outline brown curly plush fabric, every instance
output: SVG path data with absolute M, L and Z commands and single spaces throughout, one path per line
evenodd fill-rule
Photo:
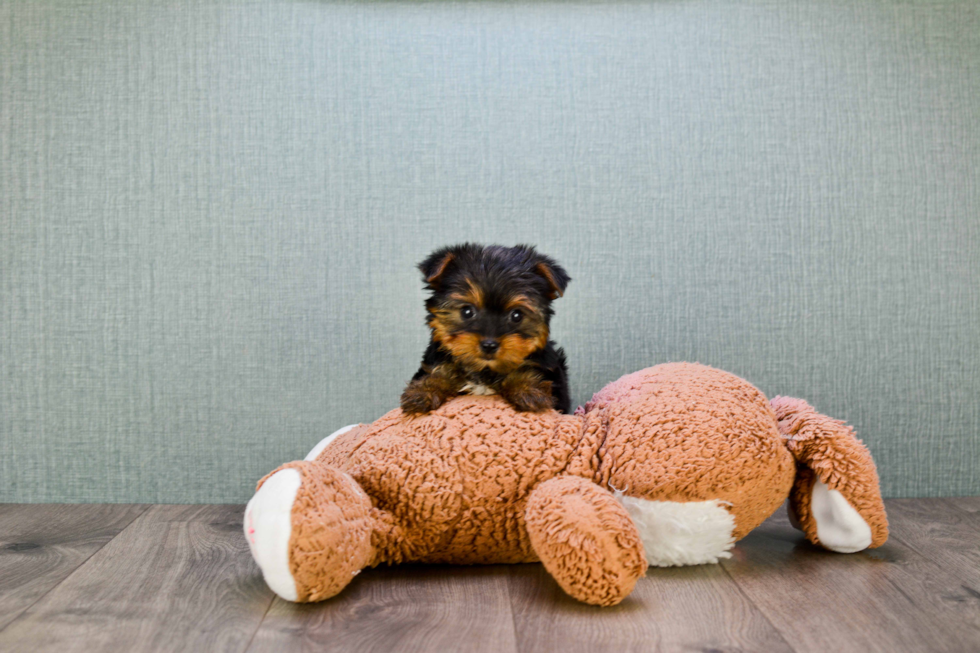
M 527 527 L 534 549 L 549 572 L 569 595 L 588 603 L 607 606 L 617 604 L 631 592 L 637 579 L 644 575 L 647 564 L 639 534 L 628 513 L 611 493 L 580 477 L 558 477 L 545 482 L 534 490 L 526 510 Z
M 801 465 L 790 496 L 790 510 L 808 539 L 818 545 L 817 526 L 810 509 L 812 490 L 817 477 L 831 489 L 839 491 L 870 527 L 872 534 L 871 549 L 882 545 L 888 538 L 888 523 L 880 494 L 879 481 L 874 463 L 866 447 L 853 435 L 853 428 L 838 420 L 820 414 L 804 400 L 777 396 L 771 402 L 777 417 L 779 430 L 786 439 L 786 445 Z
M 293 513 L 305 515 L 302 520 L 294 520 L 290 543 L 290 571 L 295 581 L 299 602 L 318 601 L 335 595 L 347 585 L 351 579 L 369 564 L 371 557 L 371 535 L 374 522 L 370 517 L 371 500 L 351 477 L 334 469 L 299 461 L 284 465 L 278 469 L 295 469 L 300 473 L 302 481 L 293 505 Z M 259 488 L 271 474 L 259 481 Z
M 302 600 L 316 600 L 336 594 L 361 566 L 414 561 L 448 563 L 508 563 L 542 561 L 566 591 L 584 602 L 608 606 L 627 596 L 646 564 L 637 529 L 611 491 L 644 500 L 682 502 L 720 501 L 734 517 L 736 540 L 760 524 L 787 498 L 796 477 L 796 465 L 780 429 L 794 437 L 788 442 L 798 459 L 843 493 L 876 530 L 884 515 L 871 459 L 847 431 L 815 414 L 782 403 L 780 428 L 775 411 L 760 391 L 741 378 L 700 364 L 660 365 L 631 374 L 607 386 L 574 415 L 517 412 L 497 396 L 459 396 L 427 415 L 408 417 L 397 408 L 370 425 L 360 425 L 334 439 L 313 462 L 287 464 L 302 471 L 302 485 L 293 506 L 289 564 Z M 798 500 L 805 521 L 808 502 Z
M 374 500 L 374 516 L 389 527 L 375 539 L 376 557 L 371 563 L 414 561 L 462 564 L 534 562 L 538 560 L 526 533 L 524 513 L 528 496 L 534 487 L 562 472 L 581 439 L 581 419 L 551 411 L 544 413 L 520 413 L 496 396 L 460 396 L 428 415 L 408 419 L 396 408 L 371 425 L 357 427 L 337 438 L 315 461 L 349 473 Z
M 736 522 L 735 539 L 739 539 L 760 524 L 782 504 L 793 483 L 796 466 L 777 429 L 775 415 L 764 395 L 744 379 L 723 371 L 697 364 L 674 363 L 661 365 L 624 376 L 597 393 L 581 412 L 587 416 L 598 411 L 606 432 L 592 461 L 593 479 L 600 485 L 616 488 L 631 496 L 654 500 L 687 502 L 715 499 L 729 503 Z

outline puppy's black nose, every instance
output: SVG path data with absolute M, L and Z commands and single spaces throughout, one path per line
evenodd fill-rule
M 480 342 L 480 347 L 483 353 L 488 355 L 493 354 L 499 349 L 499 344 L 497 341 L 490 339 L 485 339 Z

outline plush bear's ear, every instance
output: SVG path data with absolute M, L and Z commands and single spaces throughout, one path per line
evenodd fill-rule
M 549 288 L 549 299 L 553 300 L 562 296 L 567 286 L 571 279 L 565 270 L 556 262 L 547 256 L 539 255 L 539 261 L 535 267 L 536 272 L 544 278 L 548 284 Z
M 434 289 L 439 287 L 442 278 L 451 267 L 456 257 L 455 253 L 452 249 L 447 247 L 436 251 L 431 254 L 422 262 L 418 266 L 423 275 L 425 282 Z

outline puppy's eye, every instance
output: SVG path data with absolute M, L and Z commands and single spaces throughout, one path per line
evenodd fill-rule
M 513 323 L 518 323 L 522 321 L 523 317 L 523 313 L 519 310 L 515 310 L 510 313 L 509 318 Z
M 475 314 L 475 310 L 470 306 L 464 306 L 460 312 L 463 319 L 469 319 L 473 318 Z

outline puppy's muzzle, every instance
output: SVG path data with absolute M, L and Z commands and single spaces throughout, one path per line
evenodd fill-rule
M 498 350 L 500 346 L 496 340 L 490 339 L 483 339 L 480 343 L 480 348 L 481 352 L 485 355 L 490 356 L 494 355 Z

